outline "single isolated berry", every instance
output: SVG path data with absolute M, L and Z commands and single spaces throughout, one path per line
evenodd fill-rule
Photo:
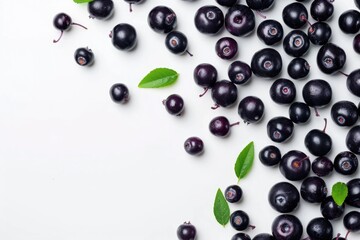
M 332 140 L 330 136 L 326 133 L 325 132 L 327 125 L 327 120 L 325 117 L 325 125 L 323 130 L 315 129 L 312 130 L 308 132 L 306 136 L 305 135 L 304 143 L 309 152 L 315 156 L 323 156 L 329 153 L 332 147 Z
M 292 103 L 295 99 L 296 95 L 296 89 L 295 85 L 291 80 L 283 78 L 280 78 L 273 82 L 271 86 L 269 91 L 271 99 L 276 103 L 281 104 L 288 104 Z
M 296 209 L 299 204 L 300 199 L 300 195 L 298 190 L 297 189 L 293 184 L 286 182 L 280 182 L 271 187 L 271 188 L 268 194 L 268 201 L 270 204 L 272 208 L 281 213 L 289 213 Z
M 238 113 L 245 123 L 249 124 L 250 123 L 256 123 L 258 122 L 263 118 L 264 112 L 265 107 L 263 102 L 260 98 L 253 96 L 247 96 L 241 100 L 238 106 Z
M 72 22 L 72 20 L 70 16 L 68 14 L 64 13 L 58 13 L 54 18 L 53 20 L 53 24 L 55 28 L 61 31 L 59 38 L 55 40 L 54 38 L 53 42 L 56 43 L 62 38 L 63 32 L 69 30 L 72 25 L 74 25 L 79 26 L 85 29 L 87 29 L 86 27 L 78 23 Z
M 251 68 L 254 74 L 259 77 L 269 78 L 273 78 L 277 76 L 281 72 L 282 68 L 282 60 L 281 56 L 278 51 L 272 48 L 266 48 L 258 51 L 254 53 L 254 54 L 251 61 Z
M 125 103 L 129 101 L 129 91 L 125 84 L 119 83 L 117 83 L 113 85 L 112 86 L 110 89 L 110 96 L 112 100 L 116 103 Z
M 196 237 L 196 229 L 194 225 L 189 222 L 184 222 L 184 223 L 180 225 L 177 229 L 177 236 L 179 240 L 194 240 Z
M 320 79 L 315 79 L 307 82 L 304 86 L 302 92 L 303 98 L 305 102 L 309 107 L 313 107 L 315 110 L 316 116 L 319 116 L 317 109 L 320 108 L 324 107 L 329 104 L 332 98 L 332 89 L 330 85 L 327 81 Z
M 302 102 L 295 102 L 291 104 L 289 108 L 289 117 L 294 123 L 298 124 L 302 124 L 306 123 L 310 119 L 311 113 L 310 109 L 308 105 Z
M 357 33 L 360 29 L 360 12 L 356 10 L 352 9 L 353 10 L 348 10 L 342 13 L 339 18 L 338 21 L 339 26 L 341 30 L 345 33 L 349 34 L 353 34 Z
M 224 24 L 224 15 L 220 8 L 216 6 L 212 5 L 207 5 L 199 8 L 195 14 L 195 16 L 194 20 L 195 26 L 201 33 L 208 34 L 217 34 L 223 28 Z
M 333 163 L 328 157 L 324 156 L 320 156 L 322 157 L 317 157 L 317 158 L 313 160 L 311 167 L 312 167 L 312 170 L 317 176 L 322 177 L 328 176 L 333 170 L 334 166 L 333 167 Z
M 156 6 L 149 12 L 148 17 L 148 24 L 155 32 L 164 33 L 168 33 L 175 29 L 177 24 L 177 20 L 175 12 L 170 8 L 165 6 Z
M 233 228 L 239 231 L 241 231 L 246 229 L 249 227 L 253 229 L 255 228 L 254 226 L 249 224 L 250 220 L 248 214 L 245 212 L 241 210 L 237 210 L 233 212 L 230 217 L 230 223 Z
M 339 126 L 344 126 L 348 127 L 352 126 L 356 123 L 358 119 L 357 106 L 352 102 L 345 100 L 341 101 L 339 101 L 334 104 L 333 105 L 331 109 L 331 116 L 333 121 Z
M 358 167 L 358 160 L 357 156 L 353 153 L 349 151 L 343 151 L 336 155 L 335 159 L 334 160 L 334 168 L 336 171 L 337 172 L 343 175 L 351 175 L 355 173 L 357 171 Z
M 94 62 L 94 55 L 92 51 L 92 50 L 87 47 L 85 48 L 79 48 L 75 51 L 74 56 L 76 62 L 81 66 L 89 66 L 93 64 Z
M 228 202 L 233 203 L 239 202 L 242 197 L 243 193 L 243 192 L 240 186 L 236 185 L 231 185 L 227 187 L 224 192 L 225 197 Z
M 225 16 L 225 27 L 229 33 L 235 36 L 245 36 L 251 33 L 255 28 L 255 16 L 253 12 L 248 6 L 241 4 L 237 4 L 229 8 Z
M 234 58 L 238 52 L 238 45 L 235 39 L 230 37 L 222 37 L 216 42 L 215 47 L 216 54 L 221 58 L 224 59 L 229 60 Z
M 297 79 L 301 79 L 306 77 L 309 74 L 310 70 L 310 66 L 308 62 L 303 58 L 297 57 L 299 58 L 294 58 L 288 65 L 287 71 L 290 77 L 297 80 Z
M 268 166 L 274 166 L 278 164 L 281 160 L 281 153 L 278 147 L 277 147 L 273 145 L 268 145 L 261 149 L 259 153 L 259 159 L 263 165 Z
M 267 132 L 268 136 L 272 141 L 277 142 L 279 143 L 284 142 L 290 138 L 293 134 L 294 126 L 293 122 L 289 119 L 285 117 L 279 116 L 281 117 L 275 117 L 269 120 L 267 124 Z
M 306 33 L 300 30 L 292 30 L 292 31 L 288 33 L 285 37 L 283 41 L 283 47 L 285 52 L 289 55 L 295 57 L 300 57 L 304 55 L 308 50 L 310 46 L 310 42 L 309 38 Z
M 186 36 L 182 32 L 176 31 L 174 30 L 167 34 L 166 38 L 165 39 L 165 44 L 168 50 L 173 53 L 176 54 L 184 54 L 185 52 L 192 56 L 192 54 L 187 50 L 188 46 L 188 41 Z
M 292 150 L 283 155 L 283 156 L 280 162 L 279 167 L 280 171 L 285 178 L 291 181 L 297 181 L 305 179 L 309 174 L 310 172 L 310 161 L 308 156 L 304 153 L 300 151 L 296 150 Z
M 278 43 L 283 39 L 284 31 L 282 26 L 281 23 L 275 20 L 263 20 L 259 25 L 257 29 L 257 34 L 258 38 L 264 42 L 265 44 L 270 46 Z
M 135 28 L 131 25 L 126 23 L 122 23 L 116 25 L 111 32 L 109 36 L 111 37 L 112 43 L 117 49 L 122 50 L 127 50 L 127 51 L 131 50 L 135 47 L 137 40 L 137 34 Z
M 346 54 L 344 50 L 338 46 L 332 43 L 325 43 L 319 50 L 317 56 L 317 64 L 319 68 L 323 73 L 328 74 L 332 74 L 342 69 L 345 64 L 346 60 Z
M 242 85 L 248 83 L 251 78 L 252 74 L 252 71 L 250 67 L 247 63 L 240 61 L 233 61 L 228 68 L 228 76 L 231 81 L 236 84 Z
M 113 15 L 114 11 L 114 4 L 112 0 L 94 0 L 88 3 L 88 11 L 90 15 L 90 18 L 94 18 L 102 20 L 104 20 L 108 19 Z
M 161 102 L 164 104 L 166 111 L 172 115 L 180 116 L 183 113 L 184 109 L 184 103 L 183 99 L 180 95 L 176 94 L 171 94 L 164 100 Z
M 200 155 L 204 150 L 204 144 L 201 138 L 193 136 L 194 137 L 188 137 L 190 138 L 186 139 L 184 143 L 184 147 L 185 151 L 191 155 Z
M 230 124 L 229 120 L 225 117 L 223 116 L 219 116 L 212 119 L 209 124 L 209 129 L 212 134 L 216 136 L 223 137 L 224 137 L 228 136 L 230 132 L 230 128 L 235 125 L 239 125 L 239 122 L 237 122 Z
M 282 16 L 284 23 L 289 27 L 295 29 L 301 28 L 303 26 L 307 23 L 308 16 L 308 12 L 305 6 L 301 3 L 296 2 L 288 5 L 283 9 Z

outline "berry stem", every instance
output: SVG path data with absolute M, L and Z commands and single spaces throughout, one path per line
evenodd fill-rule
M 338 72 L 347 77 L 349 76 L 349 75 L 341 71 L 338 71 Z
M 132 3 L 129 3 L 129 11 L 132 12 L 133 11 L 132 8 Z
M 111 31 L 110 30 L 109 37 L 112 38 L 112 36 L 113 32 Z
M 53 43 L 55 43 L 60 42 L 58 41 L 62 38 L 63 32 L 62 30 L 61 33 L 58 39 L 55 40 L 54 38 Z
M 210 88 L 206 87 L 205 86 L 204 91 L 202 94 L 199 94 L 199 97 L 203 97 L 207 92 L 209 89 Z
M 216 104 L 212 107 L 210 108 L 214 110 L 220 107 L 220 105 L 219 104 Z
M 346 240 L 349 234 L 350 234 L 350 230 L 348 230 L 345 236 L 345 240 Z
M 336 237 L 336 240 L 338 240 L 341 234 L 339 232 Z
M 315 114 L 318 118 L 320 116 L 317 108 L 315 106 L 314 111 L 315 109 Z
M 256 227 L 253 225 L 248 225 L 248 227 L 250 227 L 253 231 Z
M 236 122 L 229 125 L 231 127 L 237 125 L 241 124 L 239 123 L 241 122 Z
M 186 49 L 186 53 L 192 57 L 194 55 L 192 54 L 187 50 Z
M 327 119 L 325 118 L 324 117 L 325 125 L 322 131 L 325 133 L 327 126 Z
M 73 22 L 72 25 L 75 25 L 83 28 L 87 30 L 88 28 L 78 23 Z
M 266 17 L 262 12 L 257 10 L 258 11 L 255 11 L 261 18 L 266 19 Z

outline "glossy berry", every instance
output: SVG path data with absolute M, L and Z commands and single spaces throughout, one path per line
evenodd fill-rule
M 197 233 L 195 226 L 189 222 L 186 222 L 182 224 L 177 228 L 177 236 L 179 240 L 194 240 L 196 237 L 196 231 Z
M 325 156 L 320 156 L 322 157 L 317 157 L 317 158 L 313 160 L 311 167 L 312 167 L 312 171 L 318 176 L 320 177 L 324 177 L 330 174 L 333 170 L 333 163 L 329 158 Z
M 306 229 L 309 239 L 318 240 L 332 240 L 333 234 L 333 227 L 330 221 L 325 218 L 321 217 L 316 217 L 318 218 L 313 218 L 308 224 Z
M 324 107 L 329 104 L 332 98 L 332 89 L 330 85 L 327 81 L 320 79 L 315 79 L 307 82 L 304 86 L 302 92 L 303 98 L 306 104 L 309 106 L 314 108 L 317 116 L 319 116 L 317 109 L 318 108 Z
M 279 167 L 280 171 L 285 178 L 292 181 L 297 181 L 305 179 L 309 174 L 310 172 L 310 161 L 308 156 L 304 153 L 300 151 L 296 150 L 292 150 L 283 155 L 283 156 L 280 162 Z
M 276 238 L 274 239 L 289 240 L 300 240 L 303 232 L 303 227 L 300 220 L 295 216 L 290 214 L 283 214 L 278 216 L 273 220 L 271 228 L 272 230 L 272 235 Z
M 77 23 L 74 23 L 69 15 L 65 13 L 59 13 L 54 17 L 53 22 L 53 24 L 55 28 L 61 31 L 61 33 L 58 39 L 52 41 L 55 43 L 57 43 L 61 38 L 63 34 L 63 32 L 69 30 L 72 25 L 80 26 L 81 27 L 85 29 L 87 29 L 86 27 Z
M 310 70 L 310 66 L 308 62 L 303 58 L 297 57 L 299 58 L 294 58 L 288 65 L 287 71 L 290 77 L 294 79 L 300 79 L 304 78 L 309 74 Z
M 316 22 L 309 27 L 307 32 L 310 42 L 314 44 L 315 45 L 322 45 L 326 44 L 330 40 L 332 33 L 331 27 L 326 23 L 324 22 Z
M 165 44 L 168 50 L 173 53 L 176 54 L 182 54 L 186 52 L 187 53 L 191 56 L 193 55 L 191 53 L 187 51 L 188 43 L 187 37 L 182 33 L 174 30 L 167 34 L 166 38 L 165 39 Z
M 254 54 L 251 61 L 251 68 L 254 74 L 259 77 L 270 78 L 276 77 L 281 71 L 282 69 L 282 60 L 281 56 L 277 50 L 270 48 L 265 48 L 254 53 Z
M 339 18 L 338 21 L 339 26 L 340 28 L 344 33 L 351 34 L 357 33 L 360 29 L 360 12 L 356 11 L 358 10 L 348 10 L 342 13 Z
M 112 31 L 110 35 L 112 40 L 112 43 L 117 49 L 122 50 L 127 50 L 127 51 L 131 50 L 135 47 L 137 40 L 137 34 L 135 28 L 131 25 L 126 23 L 122 23 L 115 26 Z
M 325 181 L 321 178 L 316 176 L 312 176 L 304 179 L 301 185 L 300 192 L 302 198 L 306 201 L 312 203 L 320 203 L 325 200 L 326 196 L 327 196 L 328 190 Z
M 125 84 L 119 83 L 112 85 L 112 87 L 110 89 L 110 96 L 113 101 L 117 103 L 124 103 L 128 102 L 129 98 L 129 91 Z
M 325 21 L 331 18 L 333 14 L 334 10 L 334 7 L 332 3 L 332 0 L 314 0 L 311 4 L 310 9 L 310 13 L 313 18 L 317 21 Z
M 195 14 L 194 23 L 195 21 L 195 26 L 201 33 L 208 34 L 216 34 L 221 30 L 224 25 L 224 15 L 220 8 L 216 6 L 211 5 L 207 5 L 199 8 Z
M 241 210 L 235 210 L 230 216 L 230 223 L 233 228 L 239 231 L 241 231 L 247 229 L 248 227 L 255 228 L 251 225 L 249 225 L 249 221 L 250 221 L 249 217 L 247 213 Z
M 264 108 L 265 108 L 264 104 L 260 98 L 253 96 L 247 96 L 241 100 L 238 106 L 238 113 L 245 123 L 256 123 L 260 121 L 263 117 L 264 113 Z
M 93 64 L 94 62 L 94 55 L 91 49 L 87 48 L 79 48 L 75 51 L 74 56 L 76 62 L 81 66 L 89 66 Z
M 309 151 L 312 154 L 316 156 L 323 156 L 329 153 L 332 147 L 332 140 L 330 136 L 326 133 L 325 132 L 327 124 L 327 120 L 325 118 L 325 126 L 323 130 L 315 129 L 312 130 L 308 132 L 306 136 L 305 135 L 304 143 L 306 147 Z
M 271 86 L 269 91 L 271 99 L 276 103 L 281 104 L 289 104 L 293 102 L 296 96 L 296 88 L 294 83 L 290 80 L 284 78 L 280 78 L 273 82 Z
M 216 0 L 217 3 L 222 6 L 229 7 L 233 6 L 234 5 L 239 1 L 237 0 Z
M 327 196 L 320 206 L 320 210 L 323 217 L 329 220 L 333 220 L 341 217 L 343 214 L 345 210 L 345 204 L 340 205 L 340 206 L 336 204 L 332 196 L 330 195 L 331 196 Z
M 302 102 L 295 102 L 291 104 L 289 108 L 289 117 L 291 120 L 292 121 L 297 124 L 302 124 L 308 122 L 309 119 L 311 115 L 311 113 L 310 109 L 308 105 Z
M 102 20 L 105 20 L 109 18 L 113 15 L 114 11 L 114 4 L 112 0 L 94 0 L 88 3 L 88 12 L 90 13 L 90 17 Z
M 251 240 L 250 236 L 248 234 L 244 233 L 237 233 L 230 239 L 233 240 Z
M 214 102 L 215 102 L 215 106 L 211 108 L 215 109 L 220 106 L 223 107 L 229 107 L 235 103 L 238 97 L 238 92 L 237 88 L 235 84 L 228 80 L 221 80 L 216 82 L 211 90 L 211 95 Z
M 204 144 L 202 140 L 198 137 L 190 137 L 184 141 L 184 147 L 185 151 L 191 155 L 200 155 L 204 150 Z
M 225 197 L 228 202 L 233 203 L 239 202 L 242 197 L 243 193 L 243 192 L 240 186 L 236 185 L 230 185 L 225 189 L 224 194 Z
M 324 73 L 328 74 L 332 74 L 342 69 L 345 64 L 346 60 L 346 54 L 344 50 L 338 46 L 332 43 L 327 43 L 321 47 L 318 52 L 317 57 L 317 64 L 320 70 Z
M 229 8 L 225 16 L 225 27 L 229 33 L 235 36 L 245 36 L 251 33 L 255 28 L 255 16 L 253 12 L 248 6 L 241 4 L 237 4 Z
M 275 20 L 265 20 L 261 22 L 257 28 L 257 34 L 258 38 L 264 42 L 265 44 L 270 46 L 275 44 L 279 42 L 283 39 L 284 31 L 282 26 L 281 23 Z
M 360 97 L 360 69 L 357 69 L 353 71 L 348 75 L 346 82 L 347 86 L 347 88 L 350 92 L 356 96 Z
M 231 124 L 227 118 L 223 116 L 219 116 L 212 119 L 209 124 L 209 129 L 212 134 L 216 136 L 223 137 L 225 137 L 229 135 L 230 131 L 230 127 L 231 127 L 240 123 L 238 122 Z
M 337 172 L 343 175 L 351 175 L 355 173 L 357 171 L 358 167 L 358 159 L 356 155 L 351 152 L 347 151 L 343 151 L 336 155 L 335 159 L 334 160 L 334 168 L 336 171 Z
M 268 200 L 272 208 L 281 213 L 289 213 L 293 211 L 299 205 L 300 197 L 299 191 L 297 189 L 293 184 L 286 182 L 280 182 L 271 187 L 271 188 L 268 194 Z
M 346 138 L 346 145 L 349 150 L 354 153 L 359 155 L 360 153 L 360 125 L 359 125 L 352 127 L 348 132 Z
M 263 11 L 268 9 L 271 8 L 274 3 L 274 0 L 246 0 L 247 6 L 256 11 Z
M 267 134 L 270 139 L 275 142 L 279 143 L 284 142 L 289 139 L 292 135 L 293 134 L 294 126 L 293 122 L 289 119 L 285 117 L 275 117 L 271 119 L 270 119 L 267 124 Z
M 168 33 L 175 29 L 177 24 L 177 20 L 175 12 L 170 8 L 165 6 L 156 6 L 149 12 L 148 17 L 148 23 L 150 27 L 151 28 L 155 31 L 161 33 Z
M 354 178 L 352 179 L 346 183 L 348 190 L 348 194 L 345 200 L 345 203 L 350 206 L 358 208 L 360 208 L 360 178 Z
M 142 3 L 144 0 L 123 0 L 128 3 L 129 3 L 129 11 L 132 12 L 132 5 L 135 4 L 135 5 L 138 4 Z
M 283 47 L 285 52 L 289 55 L 295 57 L 300 57 L 304 55 L 308 50 L 310 46 L 310 42 L 308 37 L 303 31 L 299 30 L 292 30 L 292 31 L 288 33 L 285 37 L 283 41 Z
M 352 102 L 345 100 L 343 101 L 339 101 L 334 104 L 331 108 L 331 116 L 333 121 L 339 126 L 352 126 L 356 123 L 358 119 L 357 106 Z
M 358 34 L 354 37 L 353 42 L 353 48 L 356 53 L 360 54 L 360 34 Z
M 199 95 L 200 97 L 204 95 L 207 91 L 208 89 L 212 88 L 217 80 L 218 73 L 217 72 L 216 68 L 212 65 L 208 63 L 203 63 L 196 66 L 193 72 L 193 77 L 196 84 L 204 88 L 205 92 Z
M 356 6 L 356 7 L 360 9 L 360 0 L 354 0 L 354 2 Z
M 230 37 L 222 37 L 216 42 L 215 49 L 216 53 L 220 58 L 224 59 L 229 60 L 235 57 L 238 52 L 238 45 L 235 39 L 234 39 Z
M 276 240 L 271 234 L 265 233 L 261 233 L 256 235 L 255 235 L 253 239 L 254 240 Z
M 343 220 L 343 224 L 344 226 L 348 231 L 345 237 L 346 240 L 350 232 L 356 232 L 360 231 L 360 212 L 358 211 L 350 211 L 344 216 Z
M 282 16 L 284 23 L 291 28 L 296 29 L 300 28 L 306 24 L 308 17 L 308 13 L 306 7 L 301 3 L 296 2 L 288 5 L 283 9 Z
M 231 81 L 235 84 L 239 84 L 240 85 L 248 83 L 248 82 L 251 78 L 252 74 L 252 71 L 250 67 L 247 63 L 240 61 L 233 61 L 228 68 L 228 76 Z
M 171 94 L 164 100 L 163 101 L 166 111 L 172 115 L 177 115 L 177 116 L 181 115 L 184 110 L 184 103 L 183 99 L 180 95 L 176 94 Z
M 278 164 L 281 160 L 281 154 L 280 149 L 273 145 L 268 145 L 261 149 L 258 156 L 262 164 L 266 166 L 274 166 Z

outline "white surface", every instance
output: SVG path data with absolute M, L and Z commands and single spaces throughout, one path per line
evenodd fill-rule
M 287 106 L 279 106 L 271 101 L 268 90 L 272 82 L 254 76 L 250 85 L 239 87 L 239 100 L 248 95 L 260 96 L 266 104 L 265 118 L 260 124 L 234 126 L 228 139 L 213 137 L 208 130 L 208 123 L 214 116 L 225 115 L 232 122 L 239 121 L 236 104 L 230 109 L 210 110 L 213 104 L 210 93 L 199 99 L 202 89 L 193 82 L 192 73 L 197 64 L 208 62 L 217 67 L 220 79 L 227 79 L 227 68 L 230 62 L 219 59 L 214 52 L 214 44 L 220 36 L 231 36 L 225 31 L 216 36 L 206 36 L 199 33 L 193 23 L 194 13 L 200 6 L 216 2 L 201 0 L 192 2 L 181 1 L 149 0 L 129 12 L 127 3 L 115 0 L 115 16 L 109 21 L 90 20 L 85 5 L 76 5 L 70 0 L 0 1 L 0 65 L 0 238 L 6 240 L 47 240 L 104 239 L 165 240 L 176 239 L 176 227 L 184 221 L 190 221 L 197 227 L 199 240 L 229 239 L 237 232 L 228 224 L 224 229 L 215 220 L 212 209 L 217 187 L 223 189 L 237 181 L 233 169 L 237 155 L 248 142 L 254 141 L 256 153 L 264 146 L 272 143 L 266 134 L 266 122 L 277 114 L 287 116 Z M 252 236 L 261 232 L 271 232 L 271 222 L 278 214 L 267 204 L 268 189 L 278 181 L 286 181 L 277 168 L 265 168 L 256 157 L 252 172 L 240 184 L 244 192 L 244 200 L 239 204 L 230 204 L 231 210 L 240 209 L 246 211 L 257 228 L 246 232 Z M 164 35 L 155 33 L 147 26 L 147 14 L 155 5 L 168 5 L 177 13 L 178 29 L 188 35 L 189 49 L 195 57 L 173 55 L 164 47 Z M 329 118 L 328 132 L 332 137 L 334 145 L 330 158 L 346 148 L 344 140 L 347 130 L 338 127 L 331 121 L 328 107 L 320 110 L 321 117 L 316 118 L 314 114 L 310 123 L 304 126 L 296 126 L 294 137 L 287 144 L 277 144 L 283 153 L 294 148 L 306 152 L 303 142 L 305 134 L 312 128 L 323 129 L 323 117 Z M 346 50 L 348 59 L 344 71 L 348 73 L 359 67 L 359 56 L 354 53 L 351 45 L 353 36 L 341 34 L 337 24 L 338 17 L 344 10 L 355 7 L 353 1 L 335 1 L 335 14 L 330 22 L 333 30 L 332 42 L 339 44 Z M 312 66 L 309 78 L 322 78 L 329 81 L 334 90 L 333 101 L 348 99 L 358 103 L 359 99 L 346 90 L 346 78 L 341 75 L 327 76 L 319 72 L 316 65 L 317 46 L 312 46 L 306 58 Z M 143 76 L 155 67 L 168 67 L 180 72 L 177 84 L 165 89 L 140 89 L 136 86 Z M 138 46 L 133 52 L 121 52 L 113 47 L 108 35 L 113 26 L 123 22 L 132 24 L 138 32 Z M 67 12 L 74 21 L 87 26 L 88 31 L 74 26 L 56 45 L 51 41 L 60 34 L 52 25 L 53 17 L 59 12 Z M 254 51 L 266 46 L 253 34 L 247 37 L 236 38 L 239 45 L 239 59 L 249 64 Z M 184 96 L 186 111 L 182 117 L 170 116 L 160 102 L 173 92 Z M 110 99 L 108 92 L 111 85 L 118 82 L 125 83 L 129 88 L 132 100 L 126 105 L 116 105 Z M 89 68 L 79 67 L 72 58 L 75 48 L 89 46 L 95 54 L 95 65 Z M 192 135 L 201 137 L 205 143 L 205 153 L 199 157 L 190 156 L 183 149 L 183 140 Z M 319 206 L 309 204 L 301 200 L 300 207 L 295 213 L 302 221 L 304 228 L 310 219 L 320 215 Z M 265 15 L 280 20 L 282 8 L 290 1 L 277 1 L 275 7 Z M 287 77 L 286 67 L 290 59 L 280 45 L 275 47 L 282 54 L 284 66 L 281 77 Z M 347 181 L 351 178 L 334 174 L 326 180 L 329 186 L 338 180 Z M 341 221 L 334 221 L 334 232 L 346 233 Z M 306 81 L 295 81 L 298 92 L 297 100 L 302 101 L 301 90 Z M 350 234 L 349 240 L 358 238 L 360 234 Z M 256 26 L 262 19 L 256 15 Z M 290 28 L 284 26 L 286 34 Z

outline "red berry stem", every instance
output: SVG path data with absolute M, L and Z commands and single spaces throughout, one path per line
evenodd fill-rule
M 62 30 L 61 33 L 58 39 L 55 40 L 54 38 L 53 43 L 55 43 L 60 42 L 58 41 L 62 38 L 63 32 Z
M 207 92 L 209 89 L 210 88 L 206 87 L 205 86 L 204 91 L 203 93 L 199 95 L 199 97 L 203 97 Z
M 70 24 L 75 25 L 83 28 L 87 30 L 88 28 L 78 23 L 73 22 L 73 23 Z

